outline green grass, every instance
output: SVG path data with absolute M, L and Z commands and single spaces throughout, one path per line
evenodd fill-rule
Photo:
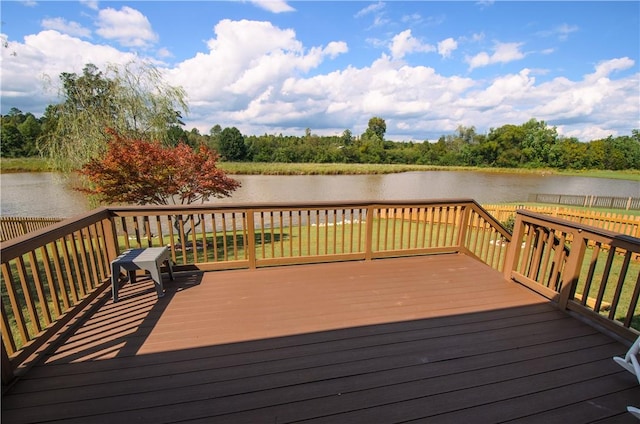
M 624 275 L 623 285 L 619 300 L 619 306 L 614 315 L 616 320 L 623 321 L 628 311 L 628 305 L 630 304 L 637 277 L 640 272 L 640 261 L 631 259 L 626 275 Z M 609 304 L 613 301 L 616 288 L 619 282 L 624 256 L 619 254 L 614 257 L 608 279 L 604 282 L 605 288 L 603 298 L 603 302 Z M 606 262 L 609 252 L 603 249 L 598 253 L 597 260 L 593 279 L 587 296 L 592 299 L 596 299 L 601 286 Z M 582 299 L 582 295 L 585 291 L 585 286 L 593 254 L 594 249 L 589 246 L 585 254 L 577 287 L 576 296 L 578 300 Z M 640 304 L 638 304 L 634 312 L 631 327 L 640 330 Z M 603 316 L 608 316 L 609 312 L 605 310 L 600 312 Z
M 243 162 L 220 162 L 217 166 L 229 174 L 244 175 L 323 175 L 386 174 L 425 170 L 445 170 L 450 168 L 430 166 L 391 164 L 354 164 L 332 163 L 265 163 Z
M 2 158 L 0 161 L 0 173 L 34 172 L 49 172 L 52 170 L 47 160 L 43 158 Z

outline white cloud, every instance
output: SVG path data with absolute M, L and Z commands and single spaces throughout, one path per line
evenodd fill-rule
M 627 57 L 622 57 L 624 58 L 620 58 L 604 61 L 599 63 L 596 67 L 594 73 L 589 75 L 587 78 L 590 81 L 596 81 L 602 78 L 607 78 L 614 72 L 628 69 L 634 66 L 635 62 L 631 59 Z
M 624 56 L 597 63 L 589 74 L 575 78 L 542 78 L 543 71 L 525 68 L 490 80 L 483 80 L 457 75 L 443 75 L 438 69 L 427 66 L 411 66 L 387 52 L 366 65 L 350 66 L 319 73 L 320 65 L 348 52 L 350 46 L 338 39 L 318 46 L 305 46 L 293 30 L 278 27 L 268 22 L 223 20 L 216 25 L 207 49 L 174 66 L 161 69 L 170 84 L 182 86 L 187 92 L 191 113 L 185 119 L 188 128 L 196 127 L 205 133 L 214 125 L 236 126 L 245 134 L 275 133 L 302 134 L 307 127 L 319 134 L 339 134 L 347 127 L 356 135 L 365 131 L 368 118 L 377 115 L 386 119 L 388 137 L 395 140 L 431 140 L 455 130 L 458 125 L 474 125 L 479 133 L 507 124 L 520 124 L 534 117 L 557 126 L 562 134 L 588 140 L 611 134 L 627 134 L 638 125 L 640 76 L 633 60 Z M 55 84 L 61 72 L 80 72 L 89 61 L 103 70 L 110 63 L 128 63 L 137 56 L 106 45 L 95 44 L 59 31 L 47 30 L 27 37 L 21 42 L 9 40 L 7 48 L 0 49 L 2 68 L 1 100 L 4 114 L 11 106 L 38 114 L 55 99 L 55 91 L 45 91 L 44 74 Z M 496 45 L 494 50 L 486 53 L 486 63 L 499 63 L 519 55 L 519 45 Z M 415 50 L 409 32 L 395 43 L 396 56 Z M 160 57 L 169 52 L 161 49 L 155 54 Z M 446 44 L 440 44 L 439 54 L 446 51 Z
M 23 43 L 12 41 L 8 41 L 8 48 L 0 50 L 2 57 L 2 88 L 0 95 L 4 109 L 5 105 L 15 106 L 22 110 L 37 113 L 42 113 L 46 105 L 55 102 L 59 85 L 59 75 L 63 72 L 73 72 L 80 73 L 86 63 L 92 63 L 103 69 L 110 63 L 118 63 L 123 64 L 131 61 L 136 57 L 130 53 L 124 53 L 112 47 L 103 45 L 97 45 L 54 30 L 46 30 L 37 34 L 26 36 Z M 41 109 L 35 110 L 34 104 Z
M 391 21 L 385 17 L 385 12 L 384 10 L 386 6 L 385 2 L 379 1 L 378 3 L 374 3 L 358 11 L 354 16 L 357 18 L 361 18 L 368 15 L 373 15 L 373 21 L 368 30 L 384 26 Z
M 562 126 L 557 126 L 557 132 L 561 135 L 567 137 L 574 137 L 580 140 L 597 140 L 609 137 L 610 135 L 613 136 L 623 135 L 614 130 L 604 129 L 598 126 L 588 126 L 578 129 L 571 130 L 566 127 L 561 125 Z
M 452 38 L 447 38 L 447 39 L 440 41 L 437 46 L 439 54 L 444 58 L 449 58 L 452 52 L 458 48 L 458 43 Z
M 98 0 L 80 0 L 80 3 L 93 10 L 99 10 L 99 4 Z
M 507 104 L 513 105 L 527 98 L 528 95 L 535 85 L 535 78 L 530 75 L 531 73 L 529 69 L 524 69 L 516 74 L 507 74 L 494 79 L 490 84 L 480 91 L 473 92 L 464 99 L 458 101 L 459 104 L 471 109 L 485 110 Z
M 122 45 L 126 47 L 146 47 L 158 41 L 158 36 L 152 29 L 149 20 L 141 13 L 137 10 L 124 5 L 119 11 L 112 8 L 103 9 L 99 11 L 98 16 L 96 33 L 104 38 L 115 40 Z
M 414 14 L 406 15 L 402 16 L 401 21 L 404 23 L 415 24 L 413 25 L 418 24 L 423 21 L 423 19 L 421 15 L 417 13 L 412 13 Z
M 222 20 L 214 27 L 215 37 L 208 41 L 209 53 L 199 53 L 194 57 L 179 64 L 175 68 L 168 71 L 168 75 L 174 85 L 180 85 L 184 87 L 192 101 L 228 112 L 247 110 L 250 103 L 258 98 L 257 104 L 263 104 L 277 94 L 281 95 L 280 89 L 284 81 L 294 75 L 303 74 L 316 67 L 327 57 L 332 58 L 349 50 L 345 42 L 329 42 L 324 48 L 320 46 L 307 49 L 297 40 L 294 30 L 277 28 L 269 22 Z M 253 105 L 251 110 L 255 110 L 257 106 Z
M 485 35 L 482 31 L 481 33 L 474 33 L 471 38 L 471 41 L 475 42 L 479 42 L 485 39 Z
M 411 30 L 406 30 L 394 36 L 390 44 L 389 48 L 393 58 L 400 59 L 404 57 L 405 55 L 416 52 L 430 52 L 435 51 L 435 47 L 431 45 L 423 43 L 419 40 L 411 35 Z
M 425 26 L 430 27 L 434 27 L 442 25 L 446 20 L 446 16 L 442 14 L 440 15 L 434 16 L 430 16 L 426 19 Z
M 324 47 L 323 53 L 333 59 L 334 58 L 341 54 L 348 53 L 348 48 L 347 43 L 343 42 L 330 42 L 325 49 Z
M 541 31 L 536 34 L 542 37 L 551 37 L 556 36 L 559 40 L 564 41 L 568 38 L 569 34 L 579 31 L 579 27 L 575 25 L 571 25 L 564 23 L 550 30 Z
M 251 0 L 252 3 L 261 8 L 271 12 L 276 13 L 291 12 L 296 10 L 291 6 L 284 0 Z
M 560 40 L 566 40 L 568 37 L 568 35 L 579 30 L 578 26 L 574 25 L 563 24 L 556 28 L 556 33 L 557 33 Z
M 482 67 L 497 63 L 507 63 L 524 58 L 526 56 L 519 49 L 522 43 L 496 43 L 491 55 L 486 52 L 481 52 L 474 56 L 465 58 L 465 60 L 469 65 L 469 69 L 472 70 L 476 68 Z
M 491 58 L 488 53 L 482 52 L 472 57 L 467 57 L 465 60 L 469 65 L 470 70 L 480 67 L 488 66 L 491 62 Z
M 373 22 L 369 28 L 370 29 L 384 26 L 390 22 L 391 21 L 383 16 L 385 15 L 380 14 L 375 17 Z
M 356 18 L 358 18 L 369 14 L 378 12 L 384 8 L 385 7 L 385 3 L 380 1 L 379 2 L 371 4 L 368 6 L 358 11 L 355 15 Z
M 637 123 L 640 115 L 640 106 L 637 102 L 637 97 L 629 96 L 627 94 L 638 90 L 639 82 L 638 74 L 619 80 L 612 80 L 607 77 L 614 71 L 626 69 L 633 66 L 634 62 L 626 57 L 603 62 L 596 66 L 593 73 L 586 75 L 582 81 L 575 82 L 564 78 L 556 78 L 537 87 L 537 97 L 538 104 L 531 109 L 533 113 L 548 120 L 575 120 L 587 122 L 593 120 L 611 121 L 618 120 Z
M 171 51 L 165 48 L 161 48 L 156 52 L 156 56 L 163 59 L 168 58 L 174 57 L 174 56 L 171 52 Z
M 49 29 L 54 30 L 74 36 L 85 38 L 91 38 L 91 30 L 74 21 L 68 21 L 62 18 L 48 18 L 50 19 L 45 19 L 40 23 L 44 29 Z

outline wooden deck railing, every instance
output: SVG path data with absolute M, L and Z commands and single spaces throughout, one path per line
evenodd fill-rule
M 640 239 L 520 209 L 517 215 L 504 274 L 557 302 L 559 307 L 583 316 L 630 340 L 638 336 L 640 327 L 640 312 L 638 300 L 640 295 L 640 263 L 637 259 L 640 249 Z
M 454 200 L 293 204 L 222 204 L 173 207 L 117 207 L 103 208 L 2 243 L 0 250 L 2 265 L 2 350 L 3 382 L 7 382 L 42 348 L 81 311 L 86 309 L 110 285 L 109 264 L 119 253 L 128 248 L 169 246 L 176 270 L 213 270 L 346 260 L 365 260 L 398 256 L 461 252 L 473 256 L 511 277 L 512 272 L 517 280 L 536 281 L 530 266 L 524 271 L 512 265 L 514 261 L 533 256 L 530 252 L 520 255 L 520 250 L 510 249 L 511 234 L 474 200 Z M 523 236 L 537 231 L 520 219 L 517 240 L 524 240 L 525 246 L 538 245 L 536 239 Z M 629 269 L 629 259 L 622 263 L 612 262 L 608 267 L 609 273 L 616 269 Z M 542 255 L 538 266 L 545 269 L 551 265 L 543 262 L 551 257 Z M 636 308 L 637 290 L 628 304 Z M 563 249 L 567 258 L 575 250 Z M 621 326 L 627 329 L 631 326 L 625 321 Z
M 66 325 L 106 287 L 109 279 L 109 264 L 116 254 L 110 215 L 108 209 L 100 209 L 77 218 L 50 225 L 43 229 L 34 231 L 0 244 L 1 268 L 2 360 L 3 382 L 7 382 L 16 368 L 25 362 L 56 333 Z
M 303 205 L 235 205 L 195 206 L 177 209 L 164 208 L 114 207 L 110 209 L 121 249 L 169 245 L 177 269 L 193 269 L 208 270 L 333 261 L 370 259 L 406 255 L 465 251 L 501 271 L 510 234 L 473 200 L 440 201 L 390 202 L 375 204 L 368 202 L 307 204 Z

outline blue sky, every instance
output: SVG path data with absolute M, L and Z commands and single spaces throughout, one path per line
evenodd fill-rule
M 89 61 L 102 69 L 111 64 L 126 64 L 133 59 L 153 62 L 168 83 L 185 88 L 190 108 L 186 129 L 197 128 L 205 134 L 215 124 L 238 127 L 244 134 L 280 133 L 302 135 L 307 127 L 317 134 L 363 133 L 370 117 L 379 116 L 387 121 L 387 138 L 397 140 L 435 141 L 439 136 L 453 133 L 458 126 L 475 126 L 478 133 L 507 124 L 520 124 L 534 117 L 557 127 L 560 134 L 586 141 L 611 135 L 626 135 L 640 126 L 640 2 L 519 1 L 445 2 L 417 1 L 148 1 L 0 1 L 2 52 L 1 106 L 3 115 L 13 106 L 40 116 L 47 104 L 58 102 L 56 86 L 60 72 L 80 72 Z

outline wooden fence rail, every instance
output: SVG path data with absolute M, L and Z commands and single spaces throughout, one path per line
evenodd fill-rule
M 557 206 L 529 206 L 525 208 L 533 212 L 564 219 L 599 228 L 635 237 L 640 238 L 640 216 L 600 211 L 571 209 Z M 484 205 L 482 206 L 499 221 L 504 222 L 511 217 L 515 217 L 516 211 L 523 206 L 505 205 Z
M 640 210 L 640 197 L 618 197 L 608 196 L 586 195 L 542 194 L 531 194 L 529 197 L 529 202 L 560 204 L 587 207 L 599 207 L 613 209 Z
M 5 241 L 28 233 L 29 232 L 41 229 L 53 224 L 61 221 L 63 219 L 57 218 L 47 218 L 25 217 L 0 217 L 0 241 Z

